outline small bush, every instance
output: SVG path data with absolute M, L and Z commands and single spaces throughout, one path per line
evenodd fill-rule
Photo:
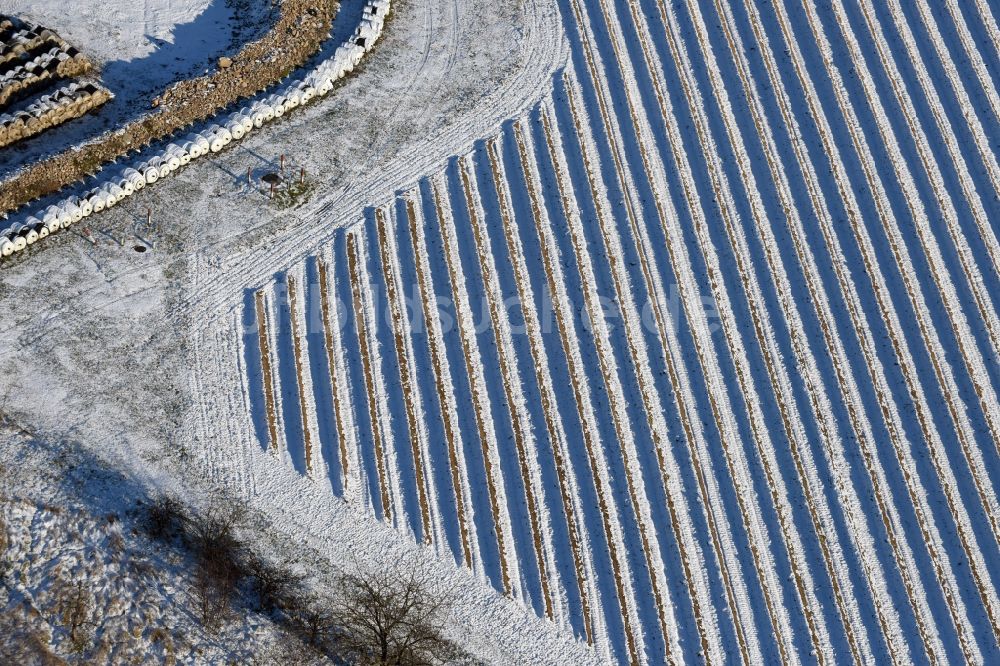
M 236 531 L 243 521 L 243 511 L 235 506 L 213 505 L 204 515 L 191 518 L 187 521 L 186 539 L 194 551 L 197 562 L 195 581 L 195 592 L 203 625 L 210 631 L 217 630 L 229 618 L 233 597 L 246 573 L 244 565 L 244 549 L 237 537 Z
M 259 610 L 265 612 L 283 611 L 290 612 L 301 606 L 303 600 L 302 575 L 297 574 L 286 566 L 273 564 L 254 554 L 249 554 L 246 566 L 246 573 Z
M 149 506 L 146 512 L 145 526 L 148 534 L 154 539 L 163 540 L 170 540 L 182 534 L 188 518 L 181 504 L 171 497 L 162 497 Z

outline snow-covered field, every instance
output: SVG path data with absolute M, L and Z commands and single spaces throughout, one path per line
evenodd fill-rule
M 90 225 L 90 237 L 70 233 L 0 269 L 0 296 L 10 314 L 0 325 L 6 409 L 50 439 L 80 441 L 145 484 L 215 486 L 244 499 L 296 543 L 338 562 L 350 557 L 390 562 L 404 552 L 426 558 L 462 586 L 458 626 L 468 648 L 489 662 L 993 663 L 1000 657 L 1000 508 L 995 491 L 1000 464 L 1000 244 L 1000 176 L 995 147 L 1000 139 L 1000 34 L 990 2 L 775 0 L 771 3 L 574 0 L 511 2 L 400 2 L 384 42 L 331 98 L 136 196 Z M 309 192 L 294 208 L 279 208 L 245 176 L 278 169 L 281 154 L 307 173 Z

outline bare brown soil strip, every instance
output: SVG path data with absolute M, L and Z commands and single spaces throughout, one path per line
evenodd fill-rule
M 918 500 L 920 493 L 914 486 L 901 444 L 902 433 L 897 433 L 884 392 L 876 391 L 881 408 L 891 433 L 895 451 L 906 481 L 908 495 L 915 512 L 924 542 L 933 563 L 936 577 L 941 588 L 966 659 L 974 662 L 955 596 L 952 591 L 951 578 L 940 559 L 929 529 L 929 524 Z M 852 207 L 847 206 L 847 215 L 878 305 L 897 359 L 905 359 L 905 347 L 892 326 L 892 308 L 876 276 L 881 273 L 864 240 L 865 235 L 861 228 L 857 213 Z M 926 442 L 933 442 L 928 416 L 919 400 L 916 381 L 907 365 L 901 362 L 899 366 L 906 382 L 909 394 L 913 397 L 916 417 Z M 811 117 L 815 120 L 825 152 L 832 165 L 838 155 L 832 140 L 819 120 L 822 116 L 812 95 L 807 95 L 806 99 Z M 831 173 L 836 182 L 841 199 L 847 204 L 851 199 L 848 195 L 850 188 L 839 169 L 834 168 Z M 791 61 L 803 90 L 810 90 L 808 76 L 801 68 L 797 59 L 793 57 Z M 877 376 L 872 363 L 875 354 L 870 345 L 866 345 L 865 361 L 873 378 Z M 784 16 L 778 16 L 784 39 L 794 42 Z M 751 12 L 752 26 L 758 41 L 764 36 L 756 15 Z M 839 275 L 838 262 L 833 262 L 843 289 L 847 289 L 847 277 Z M 856 313 L 853 318 L 856 329 L 867 326 Z M 851 130 L 854 149 L 861 155 L 859 140 Z M 954 513 L 955 507 L 945 484 L 943 484 L 950 508 Z M 876 205 L 885 226 L 885 212 L 875 196 Z M 960 539 L 968 558 L 969 545 L 960 531 Z M 832 230 L 824 229 L 825 240 L 830 247 Z M 935 467 L 940 478 L 944 479 L 939 463 L 935 459 Z M 864 168 L 870 186 L 873 177 L 868 168 Z M 980 594 L 986 603 L 984 590 L 980 586 Z M 859 333 L 861 341 L 867 339 Z M 928 449 L 933 453 L 934 447 Z
M 501 315 L 496 295 L 488 286 L 493 279 L 489 256 L 490 250 L 482 236 L 466 166 L 463 162 L 460 170 L 463 190 L 475 242 L 478 261 L 482 273 L 496 346 L 505 398 L 510 413 L 521 478 L 524 486 L 535 557 L 539 571 L 546 616 L 553 618 L 552 600 L 549 585 L 549 579 L 542 538 L 542 529 L 538 503 L 531 481 L 529 466 L 532 462 L 527 452 L 526 442 L 527 438 L 515 399 L 515 390 L 511 367 L 514 360 L 509 357 L 500 335 Z
M 420 241 L 418 237 L 417 222 L 413 203 L 409 198 L 405 200 L 410 238 L 415 261 L 417 280 L 421 298 L 425 329 L 427 333 L 437 394 L 447 446 L 461 540 L 465 565 L 472 567 L 473 562 L 464 501 L 463 482 L 457 451 L 459 445 L 456 435 L 458 428 L 449 409 L 445 386 L 445 374 L 442 363 L 443 352 L 440 348 L 441 342 L 435 332 L 432 319 L 437 313 L 436 304 L 431 302 L 431 291 L 428 287 L 428 279 L 421 261 Z
M 320 298 L 323 323 L 324 343 L 327 357 L 333 405 L 333 414 L 336 424 L 340 457 L 343 490 L 347 493 L 349 464 L 346 445 L 347 438 L 344 425 L 345 420 L 342 413 L 343 403 L 341 394 L 342 388 L 339 384 L 336 371 L 337 363 L 333 338 L 331 328 L 332 323 L 330 301 L 328 290 L 328 270 L 325 260 L 317 259 L 318 276 L 320 283 Z
M 964 522 L 958 519 L 958 511 L 962 501 L 948 483 L 942 482 L 942 488 L 950 511 L 956 518 L 956 531 L 966 555 L 973 578 L 996 637 L 1000 638 L 1000 625 L 996 611 L 990 601 L 988 573 L 982 571 L 975 555 L 978 551 L 970 542 L 971 536 Z M 949 412 L 956 425 L 960 419 L 959 407 L 950 391 L 946 390 L 941 361 L 931 350 L 929 325 L 915 305 L 917 324 L 942 391 Z M 880 222 L 886 233 L 897 266 L 906 266 L 901 252 L 889 231 L 894 220 L 879 196 L 872 196 Z M 972 639 L 965 630 L 954 597 L 946 592 L 946 597 L 966 658 L 971 659 L 974 654 Z M 874 282 L 873 261 L 864 248 L 863 236 L 855 212 L 849 208 L 848 216 L 862 252 L 868 274 Z M 868 185 L 872 192 L 880 191 L 874 166 L 862 157 L 860 161 Z M 928 442 L 934 441 L 930 432 L 929 417 L 914 399 L 918 421 Z M 899 270 L 910 301 L 915 304 L 921 303 L 916 287 L 905 271 Z M 858 129 L 848 122 L 847 126 L 856 153 L 860 157 L 866 155 Z M 876 299 L 887 322 L 891 320 L 890 313 L 891 306 L 887 304 L 879 286 L 874 284 Z M 901 363 L 900 369 L 906 378 L 911 395 L 916 395 L 916 381 L 910 369 Z M 931 459 L 940 478 L 944 479 L 943 466 L 934 446 L 930 446 Z M 843 99 L 843 92 L 835 88 L 838 105 L 844 118 L 849 117 L 845 106 L 850 102 Z M 890 327 L 890 339 L 900 359 L 902 346 Z M 817 30 L 812 12 L 806 6 L 806 15 L 813 33 Z M 960 441 L 964 440 L 961 428 L 955 427 Z M 944 571 L 938 571 L 939 577 L 948 578 Z M 785 20 L 781 20 L 782 31 L 786 31 Z M 940 285 L 940 278 L 934 274 L 935 280 Z M 825 63 L 828 71 L 831 64 Z M 843 186 L 838 177 L 838 186 Z
M 286 274 L 289 306 L 290 331 L 292 338 L 295 369 L 303 435 L 305 463 L 308 475 L 313 472 L 313 461 L 312 440 L 308 420 L 307 405 L 303 378 L 304 374 L 302 354 L 297 317 L 297 301 L 296 282 L 292 275 Z
M 370 353 L 366 317 L 362 302 L 361 289 L 358 262 L 357 237 L 350 232 L 347 236 L 347 254 L 352 294 L 353 309 L 365 380 L 366 393 L 371 423 L 381 503 L 386 521 L 391 521 L 392 511 L 388 486 L 381 427 L 374 384 L 372 361 Z
M 844 397 L 853 431 L 860 448 L 868 475 L 875 489 L 874 495 L 898 571 L 900 572 L 927 656 L 933 663 L 941 658 L 932 651 L 929 631 L 918 608 L 915 585 L 910 571 L 901 552 L 899 541 L 886 502 L 891 495 L 882 485 L 880 476 L 875 472 L 877 463 L 863 425 L 863 418 L 852 398 L 843 358 L 838 353 L 829 311 L 821 307 L 818 295 L 823 288 L 811 270 L 803 270 L 807 287 L 817 315 L 827 351 L 832 364 L 840 392 Z M 767 138 L 767 132 L 757 106 L 751 102 L 749 106 L 758 136 L 761 141 L 773 180 L 776 184 L 781 182 L 781 167 Z M 799 264 L 804 267 L 808 266 L 806 243 L 789 214 L 793 204 L 789 201 L 783 188 L 779 187 L 777 191 L 786 214 L 786 225 L 794 245 Z M 737 62 L 742 62 L 728 21 L 721 22 L 730 50 Z M 823 220 L 822 207 L 818 202 L 812 179 L 807 180 L 807 189 L 817 217 Z M 889 630 L 882 607 L 884 600 L 873 594 L 883 632 L 889 637 Z M 753 88 L 743 67 L 737 69 L 748 101 L 752 99 Z M 778 96 L 779 106 L 787 127 L 794 127 L 784 97 Z M 864 337 L 858 330 L 860 323 L 855 310 L 849 305 L 852 322 L 860 340 Z M 800 164 L 804 164 L 801 145 L 793 141 L 793 149 Z M 837 262 L 833 262 L 846 297 L 847 291 L 843 283 L 842 266 Z M 724 12 L 717 0 L 715 4 L 718 15 L 723 18 Z M 872 377 L 876 376 L 867 355 L 865 359 Z M 816 413 L 820 413 L 820 407 L 810 393 Z M 772 84 L 778 84 L 766 62 Z M 890 436 L 895 437 L 895 429 L 890 427 Z M 824 236 L 828 231 L 822 223 Z
M 255 310 L 257 322 L 262 374 L 262 382 L 264 390 L 266 418 L 270 443 L 271 452 L 277 453 L 278 447 L 278 439 L 276 409 L 274 390 L 274 380 L 271 365 L 271 358 L 265 301 L 263 292 L 258 290 L 255 294 Z
M 510 595 L 512 590 L 509 569 L 507 548 L 505 542 L 505 531 L 501 527 L 500 520 L 501 510 L 498 497 L 496 476 L 499 470 L 494 470 L 491 460 L 491 454 L 487 432 L 488 426 L 478 396 L 474 379 L 474 362 L 469 337 L 471 333 L 462 318 L 456 311 L 456 321 L 462 342 L 463 356 L 470 383 L 470 391 L 483 454 L 490 505 L 497 539 L 502 579 L 505 593 Z M 453 254 L 446 232 L 447 224 L 445 219 L 437 184 L 433 183 L 433 192 L 437 216 L 443 239 L 444 253 L 449 273 L 453 302 L 458 303 L 460 285 L 456 268 L 458 260 Z
M 540 361 L 543 352 L 540 348 L 541 333 L 537 316 L 531 311 L 532 302 L 528 295 L 529 278 L 521 270 L 522 266 L 516 261 L 512 262 L 535 370 L 546 428 L 552 447 L 561 500 L 566 519 L 577 585 L 580 596 L 586 637 L 589 644 L 594 642 L 588 586 L 585 582 L 586 576 L 581 550 L 579 530 L 567 477 L 566 464 L 562 448 L 564 444 L 558 427 L 554 396 Z M 505 192 L 506 184 L 501 181 L 495 142 L 489 142 L 488 147 L 491 170 L 500 203 L 500 212 L 509 255 L 513 258 L 518 257 L 518 249 L 513 240 L 516 233 Z
M 388 245 L 385 241 L 386 236 L 385 217 L 382 209 L 376 209 L 377 244 L 380 249 L 383 272 L 391 314 L 394 342 L 400 373 L 400 377 L 411 444 L 423 536 L 423 541 L 428 544 L 432 543 L 432 529 L 423 459 L 417 433 L 419 425 L 414 403 L 414 392 L 411 383 L 410 365 L 402 329 L 402 315 L 397 288 L 395 269 L 391 261 Z
M 600 446 L 593 439 L 584 410 L 590 409 L 581 392 L 582 373 L 577 363 L 568 333 L 572 315 L 566 312 L 557 297 L 558 291 L 553 267 L 556 260 L 550 253 L 547 244 L 538 192 L 528 171 L 530 163 L 520 125 L 514 124 L 515 134 L 521 162 L 525 171 L 525 181 L 531 203 L 536 231 L 538 235 L 547 282 L 553 301 L 564 354 L 568 367 L 577 410 L 583 432 L 589 467 L 594 481 L 603 528 L 608 545 L 617 597 L 621 610 L 630 662 L 639 663 L 640 659 L 633 626 L 628 612 L 629 600 L 624 589 L 621 565 L 623 554 L 612 530 L 608 509 L 608 490 L 602 482 L 598 470 L 599 465 L 595 451 Z

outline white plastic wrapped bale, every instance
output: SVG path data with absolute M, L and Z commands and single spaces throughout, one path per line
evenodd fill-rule
M 334 70 L 337 74 L 338 78 L 342 77 L 344 73 L 352 71 L 356 61 L 354 54 L 355 49 L 353 44 L 346 44 L 337 48 L 334 55 Z
M 212 124 L 207 129 L 205 133 L 210 143 L 210 150 L 213 152 L 220 152 L 232 139 L 232 134 L 217 124 Z
M 154 164 L 151 160 L 147 160 L 140 163 L 137 167 L 140 172 L 143 176 L 147 185 L 151 185 L 159 180 L 160 176 L 158 165 Z M 96 208 L 95 206 L 95 212 L 99 212 Z
M 6 230 L 0 233 L 0 256 L 9 257 L 17 251 L 15 244 L 9 234 L 9 230 Z
M 182 146 L 186 152 L 188 162 L 201 156 L 202 154 L 201 147 L 199 144 L 186 140 Z
M 352 62 L 355 67 L 359 64 L 363 57 L 365 52 L 364 48 L 356 44 L 350 46 L 350 53 Z
M 297 85 L 301 95 L 300 104 L 304 105 L 309 103 L 316 95 L 316 88 L 307 81 L 303 81 Z
M 287 85 L 282 91 L 282 95 L 285 99 L 285 111 L 296 108 L 301 104 L 301 91 L 294 85 Z
M 11 227 L 15 237 L 15 248 L 19 251 L 23 250 L 27 245 L 31 245 L 38 240 L 38 235 L 36 231 L 24 224 L 16 224 Z
M 70 216 L 71 224 L 81 221 L 84 216 L 83 211 L 73 198 L 68 198 L 59 202 L 58 206 Z
M 143 188 L 146 183 L 145 177 L 137 170 L 135 168 L 129 167 L 124 170 L 122 175 L 132 184 L 133 191 L 137 191 Z
M 333 79 L 328 72 L 325 72 L 315 80 L 314 85 L 318 96 L 325 96 L 331 92 L 334 84 Z
M 176 170 L 181 166 L 179 157 L 168 146 L 161 150 L 158 156 L 161 162 L 161 178 Z M 163 173 L 164 166 L 166 169 L 166 174 Z
M 268 97 L 268 103 L 273 112 L 273 118 L 279 118 L 283 116 L 286 110 L 286 99 L 280 95 L 275 94 Z
M 241 122 L 237 120 L 231 119 L 225 123 L 225 128 L 230 134 L 233 140 L 238 141 L 242 139 L 245 133 Z
M 48 229 L 49 233 L 53 233 L 63 227 L 58 215 L 49 211 L 48 211 L 38 213 L 41 218 L 41 223 Z
M 355 38 L 355 43 L 360 46 L 366 51 L 370 49 L 381 33 L 382 24 L 381 21 L 376 21 L 371 18 L 363 18 L 360 22 L 354 34 Z
M 331 61 L 331 78 L 338 79 L 343 77 L 353 66 L 351 63 L 350 50 L 347 46 L 342 45 L 337 48 Z
M 100 213 L 105 209 L 106 199 L 105 195 L 99 188 L 95 188 L 87 192 L 85 196 L 91 207 L 92 213 Z
M 120 188 L 125 192 L 127 196 L 131 196 L 134 192 L 134 186 L 130 180 L 126 178 L 122 175 L 117 177 L 117 182 Z
M 120 200 L 117 194 L 122 190 L 114 183 L 106 182 L 101 185 L 101 190 L 104 194 L 105 198 L 105 209 L 110 208 L 116 205 Z
M 22 252 L 27 246 L 27 241 L 23 236 L 19 234 L 17 228 L 11 228 L 10 238 L 13 243 L 15 252 Z
M 251 118 L 255 128 L 261 128 L 268 120 L 268 114 L 262 109 L 258 108 L 252 112 Z M 270 116 L 273 117 L 273 111 Z
M 244 107 L 233 114 L 232 119 L 238 120 L 243 126 L 244 134 L 251 132 L 256 127 L 252 118 L 253 111 L 248 107 Z
M 35 231 L 38 239 L 42 239 L 50 235 L 51 231 L 49 227 L 35 216 L 28 216 L 25 221 L 25 225 Z M 55 230 L 59 228 L 57 223 Z
M 159 180 L 164 179 L 172 173 L 169 162 L 158 155 L 155 155 L 151 158 L 150 163 L 155 165 L 158 171 Z
M 206 135 L 197 133 L 193 133 L 188 136 L 188 142 L 195 146 L 197 153 L 196 158 L 207 154 L 210 150 L 210 142 Z M 193 156 L 195 156 L 195 151 L 190 151 Z
M 226 128 L 217 124 L 211 124 L 208 130 L 210 134 L 222 141 L 223 147 L 232 142 L 233 138 L 232 133 Z
M 73 223 L 72 213 L 68 210 L 60 205 L 51 205 L 46 208 L 46 214 L 50 213 L 55 216 L 60 227 L 64 228 Z
M 172 172 L 184 164 L 183 159 L 186 153 L 180 146 L 175 143 L 171 142 L 165 148 L 160 158 L 168 162 Z
M 82 214 L 83 218 L 89 217 L 93 212 L 93 207 L 91 203 L 88 199 L 84 197 L 85 198 L 79 198 L 75 201 L 78 207 Z
M 63 226 L 57 214 L 47 210 L 39 212 L 37 217 L 41 218 L 42 222 L 51 233 L 60 229 L 64 227 Z
M 263 115 L 263 121 L 261 125 L 274 119 L 274 111 L 270 104 L 265 100 L 259 100 L 253 103 L 252 109 L 255 115 L 253 115 L 255 126 L 260 127 L 257 123 L 257 118 L 258 114 Z

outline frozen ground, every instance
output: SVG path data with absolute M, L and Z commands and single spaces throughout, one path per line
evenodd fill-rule
M 700 2 L 589 0 L 399 2 L 383 43 L 330 97 L 3 264 L 0 269 L 2 405 L 55 450 L 71 441 L 141 485 L 226 493 L 246 501 L 286 547 L 317 554 L 317 563 L 423 557 L 462 592 L 455 630 L 478 656 L 492 662 L 993 663 L 1000 652 L 1000 445 L 1000 243 L 1000 171 L 994 149 L 1000 130 L 1000 32 L 987 0 Z M 286 175 L 305 173 L 306 193 L 292 206 L 271 202 L 257 184 L 285 157 Z M 425 297 L 429 321 L 379 316 Z M 333 292 L 337 317 L 323 311 L 323 285 Z
M 39 647 L 37 655 L 47 653 L 70 662 L 83 656 L 93 663 L 228 663 L 267 664 L 282 651 L 274 649 L 278 634 L 270 620 L 252 612 L 242 613 L 216 635 L 206 632 L 195 619 L 196 604 L 190 554 L 146 538 L 141 517 L 150 500 L 144 487 L 95 463 L 88 452 L 65 440 L 54 446 L 7 424 L 0 426 L 0 451 L 4 457 L 0 469 L 0 542 L 6 547 L 0 560 L 0 622 L 5 633 L 0 641 L 0 655 L 11 658 L 16 645 Z M 81 600 L 81 624 L 74 638 L 64 614 L 70 598 Z M 18 663 L 46 663 L 41 658 Z
M 5 264 L 0 284 L 2 302 L 25 304 L 0 323 L 2 389 L 7 410 L 51 442 L 73 439 L 144 485 L 212 484 L 242 498 L 281 529 L 290 544 L 315 549 L 334 564 L 350 558 L 386 563 L 409 551 L 432 557 L 412 541 L 281 466 L 250 443 L 249 423 L 233 424 L 228 402 L 238 385 L 236 340 L 223 340 L 244 288 L 263 281 L 290 257 L 301 256 L 337 227 L 353 220 L 364 201 L 389 195 L 539 97 L 564 54 L 555 7 L 545 3 L 417 0 L 400 3 L 385 39 L 356 75 L 324 101 L 245 141 L 217 159 L 197 165 L 88 225 L 93 244 L 77 232 L 63 235 L 27 261 Z M 584 663 L 594 658 L 580 643 L 524 607 L 497 595 L 484 581 L 439 561 L 440 572 L 460 583 L 462 603 L 456 631 L 480 658 L 499 663 Z M 247 169 L 273 169 L 281 153 L 289 154 L 315 185 L 308 201 L 298 210 L 280 211 L 244 183 Z M 134 223 L 145 220 L 147 207 L 153 211 L 154 228 L 133 236 Z M 193 5 L 187 14 L 175 9 L 176 22 L 198 17 Z M 140 241 L 156 248 L 142 255 L 131 250 Z M 145 47 L 136 28 L 134 51 L 140 58 Z M 53 23 L 77 24 L 81 15 L 74 16 Z M 62 28 L 72 38 L 79 26 Z M 124 247 L 111 240 L 129 236 Z

